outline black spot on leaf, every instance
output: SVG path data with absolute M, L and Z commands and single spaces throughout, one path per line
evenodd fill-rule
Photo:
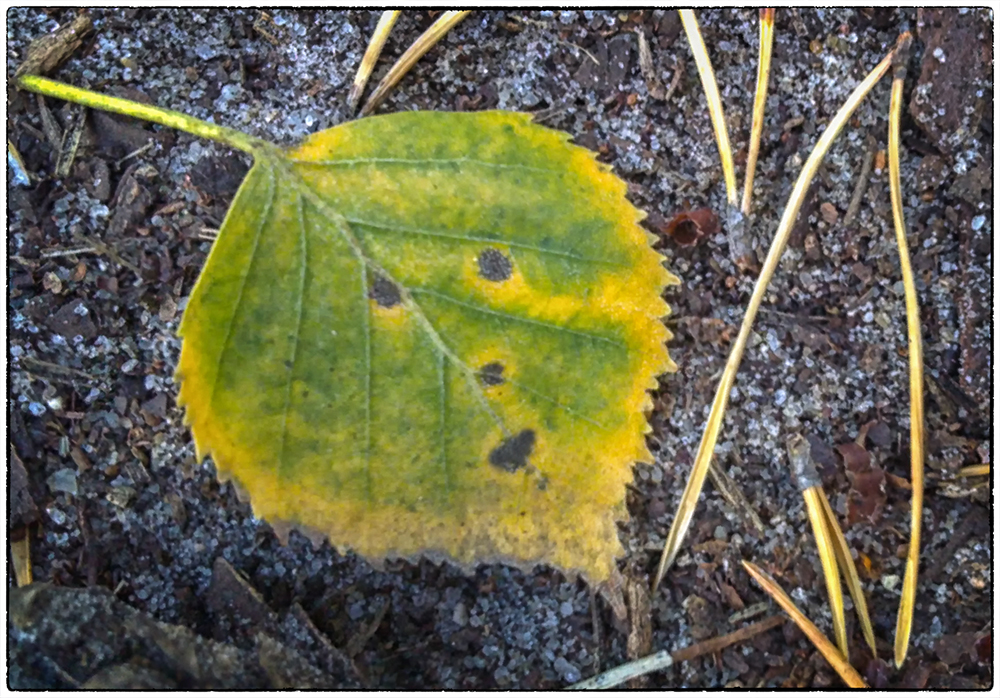
M 535 441 L 535 431 L 526 428 L 516 435 L 504 439 L 501 444 L 492 450 L 489 457 L 490 464 L 512 473 L 521 468 L 526 467 L 528 458 L 532 452 Z
M 401 303 L 401 295 L 399 289 L 395 284 L 381 276 L 375 276 L 369 293 L 369 297 L 377 302 L 379 306 L 386 308 L 391 308 Z
M 490 387 L 500 385 L 505 382 L 503 375 L 504 367 L 502 363 L 496 362 L 492 362 L 481 367 L 477 375 L 481 384 L 486 387 Z
M 479 254 L 478 260 L 480 275 L 487 280 L 497 282 L 505 281 L 511 277 L 513 265 L 510 259 L 499 250 L 492 248 L 487 248 Z

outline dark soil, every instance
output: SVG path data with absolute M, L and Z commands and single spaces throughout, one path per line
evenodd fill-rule
M 13 592 L 8 620 L 8 683 L 11 688 L 295 686 L 365 686 L 382 689 L 558 688 L 660 648 L 673 650 L 739 629 L 729 615 L 768 598 L 744 573 L 741 558 L 768 568 L 819 628 L 832 635 L 822 574 L 800 494 L 788 474 L 785 442 L 794 433 L 808 438 L 828 495 L 857 556 L 881 657 L 872 661 L 850 609 L 851 661 L 874 687 L 986 688 L 992 685 L 992 535 L 989 485 L 953 478 L 960 467 L 992 460 L 992 21 L 989 11 L 882 9 L 778 10 L 770 93 L 750 233 L 732 240 L 725 229 L 688 235 L 683 246 L 664 232 L 676 214 L 707 207 L 725 221 L 724 188 L 704 95 L 676 12 L 475 12 L 421 60 L 380 110 L 525 109 L 599 153 L 625 181 L 683 286 L 668 291 L 677 373 L 664 376 L 651 419 L 655 463 L 639 464 L 628 497 L 631 520 L 621 525 L 632 622 L 616 623 L 606 601 L 556 570 L 482 566 L 469 576 L 448 565 L 389 561 L 382 568 L 292 533 L 287 547 L 196 455 L 173 398 L 179 316 L 249 161 L 223 147 L 149 125 L 91 112 L 69 175 L 55 175 L 56 154 L 35 96 L 13 89 L 11 79 L 30 41 L 72 18 L 71 10 L 10 9 L 7 16 L 8 134 L 34 178 L 25 187 L 8 178 L 8 338 L 11 540 L 29 534 L 34 580 L 54 585 Z M 214 120 L 284 144 L 345 120 L 344 98 L 379 13 L 280 10 L 266 22 L 256 10 L 125 9 L 93 11 L 94 31 L 51 77 Z M 805 159 L 839 105 L 906 29 L 916 34 L 904 92 L 902 187 L 921 310 L 927 397 L 927 477 L 920 579 L 909 658 L 901 671 L 891 667 L 892 644 L 909 530 L 909 421 L 905 309 L 885 164 L 889 79 L 880 82 L 840 136 L 810 191 L 748 346 L 720 440 L 717 459 L 727 485 L 707 485 L 682 555 L 652 600 L 643 599 L 694 455 L 713 393 L 778 217 Z M 839 686 L 835 673 L 790 622 L 649 677 L 649 687 Z M 705 10 L 697 13 L 715 67 L 742 178 L 756 73 L 757 11 Z M 428 12 L 405 12 L 390 37 L 373 83 L 433 19 Z M 666 102 L 653 98 L 638 65 L 637 27 L 648 37 L 660 88 L 677 83 Z M 68 104 L 45 100 L 59 131 L 77 117 Z M 874 163 L 855 212 L 848 210 L 866 158 Z

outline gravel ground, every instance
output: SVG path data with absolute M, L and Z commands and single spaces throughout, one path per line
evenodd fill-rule
M 621 534 L 628 553 L 621 566 L 630 590 L 648 584 L 698 444 L 705 417 L 756 275 L 731 261 L 736 243 L 749 244 L 761 260 L 796 177 L 829 117 L 906 29 L 917 35 L 904 91 L 902 187 L 921 310 L 927 390 L 927 469 L 922 566 L 909 659 L 901 672 L 889 662 L 909 528 L 909 427 L 905 311 L 884 160 L 890 81 L 879 83 L 834 145 L 805 203 L 750 340 L 717 451 L 727 488 L 707 484 L 682 556 L 648 607 L 631 594 L 632 620 L 623 624 L 583 583 L 551 570 L 482 566 L 469 576 L 448 565 L 394 561 L 381 568 L 293 533 L 286 547 L 195 454 L 173 397 L 179 315 L 248 161 L 221 146 L 121 119 L 92 114 L 70 175 L 58 179 L 36 98 L 8 88 L 8 134 L 37 180 L 22 188 L 8 181 L 8 347 L 10 434 L 38 519 L 29 525 L 34 578 L 67 589 L 89 587 L 122 623 L 121 637 L 137 632 L 132 612 L 246 653 L 277 645 L 303 662 L 298 684 L 404 689 L 558 688 L 647 652 L 678 649 L 740 628 L 729 615 L 766 599 L 738 564 L 748 558 L 771 570 L 804 611 L 832 636 L 822 573 L 800 494 L 787 473 L 786 438 L 804 434 L 858 561 L 882 660 L 871 660 L 849 609 L 852 662 L 874 686 L 980 688 L 992 686 L 992 569 L 989 484 L 951 481 L 960 467 L 991 461 L 992 309 L 992 17 L 987 11 L 928 10 L 888 9 L 778 10 L 771 83 L 750 235 L 732 242 L 722 230 L 683 247 L 664 232 L 676 214 L 693 208 L 724 212 L 724 188 L 705 100 L 676 12 L 475 12 L 418 63 L 380 110 L 525 109 L 599 153 L 626 182 L 684 287 L 668 291 L 678 373 L 664 376 L 651 420 L 655 463 L 638 465 Z M 211 119 L 284 144 L 345 120 L 344 98 L 379 13 L 279 10 L 263 23 L 257 10 L 94 10 L 94 33 L 52 77 Z M 8 625 L 9 686 L 68 688 L 113 665 L 156 669 L 140 640 L 81 663 L 83 637 L 95 631 L 71 596 L 19 598 Z M 840 681 L 794 626 L 787 622 L 746 642 L 651 675 L 648 687 L 830 686 Z M 707 10 L 697 13 L 720 85 L 740 177 L 744 166 L 756 68 L 756 11 Z M 73 17 L 65 10 L 10 9 L 7 16 L 8 80 L 30 41 Z M 427 12 L 405 12 L 390 37 L 373 83 L 432 20 Z M 637 26 L 649 37 L 656 77 L 674 90 L 665 101 L 653 98 L 638 65 Z M 41 631 L 57 609 L 80 640 Z M 874 162 L 854 216 L 848 210 L 866 158 Z M 220 676 L 188 672 L 185 687 L 227 685 Z M 33 518 L 30 507 L 10 513 L 15 538 Z M 48 100 L 58 126 L 73 118 L 66 106 Z M 278 686 L 283 678 L 265 670 L 246 682 Z

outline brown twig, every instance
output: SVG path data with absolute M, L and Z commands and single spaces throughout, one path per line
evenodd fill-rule
M 714 653 L 732 645 L 744 641 L 784 623 L 787 619 L 781 615 L 773 615 L 761 621 L 744 627 L 726 635 L 703 641 L 677 651 L 672 654 L 675 663 L 692 660 L 703 655 Z
M 776 615 L 728 634 L 701 642 L 671 653 L 664 650 L 619 666 L 591 678 L 568 687 L 569 690 L 600 690 L 612 688 L 649 673 L 662 670 L 677 663 L 694 659 L 707 654 L 715 653 L 734 644 L 745 641 L 759 634 L 784 623 L 786 619 L 782 616 Z

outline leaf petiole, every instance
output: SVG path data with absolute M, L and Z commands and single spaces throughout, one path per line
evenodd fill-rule
M 129 116 L 183 131 L 204 138 L 222 143 L 257 157 L 274 147 L 269 142 L 227 127 L 207 122 L 182 113 L 94 92 L 35 75 L 24 75 L 17 80 L 20 88 L 46 96 L 64 100 L 97 109 Z

